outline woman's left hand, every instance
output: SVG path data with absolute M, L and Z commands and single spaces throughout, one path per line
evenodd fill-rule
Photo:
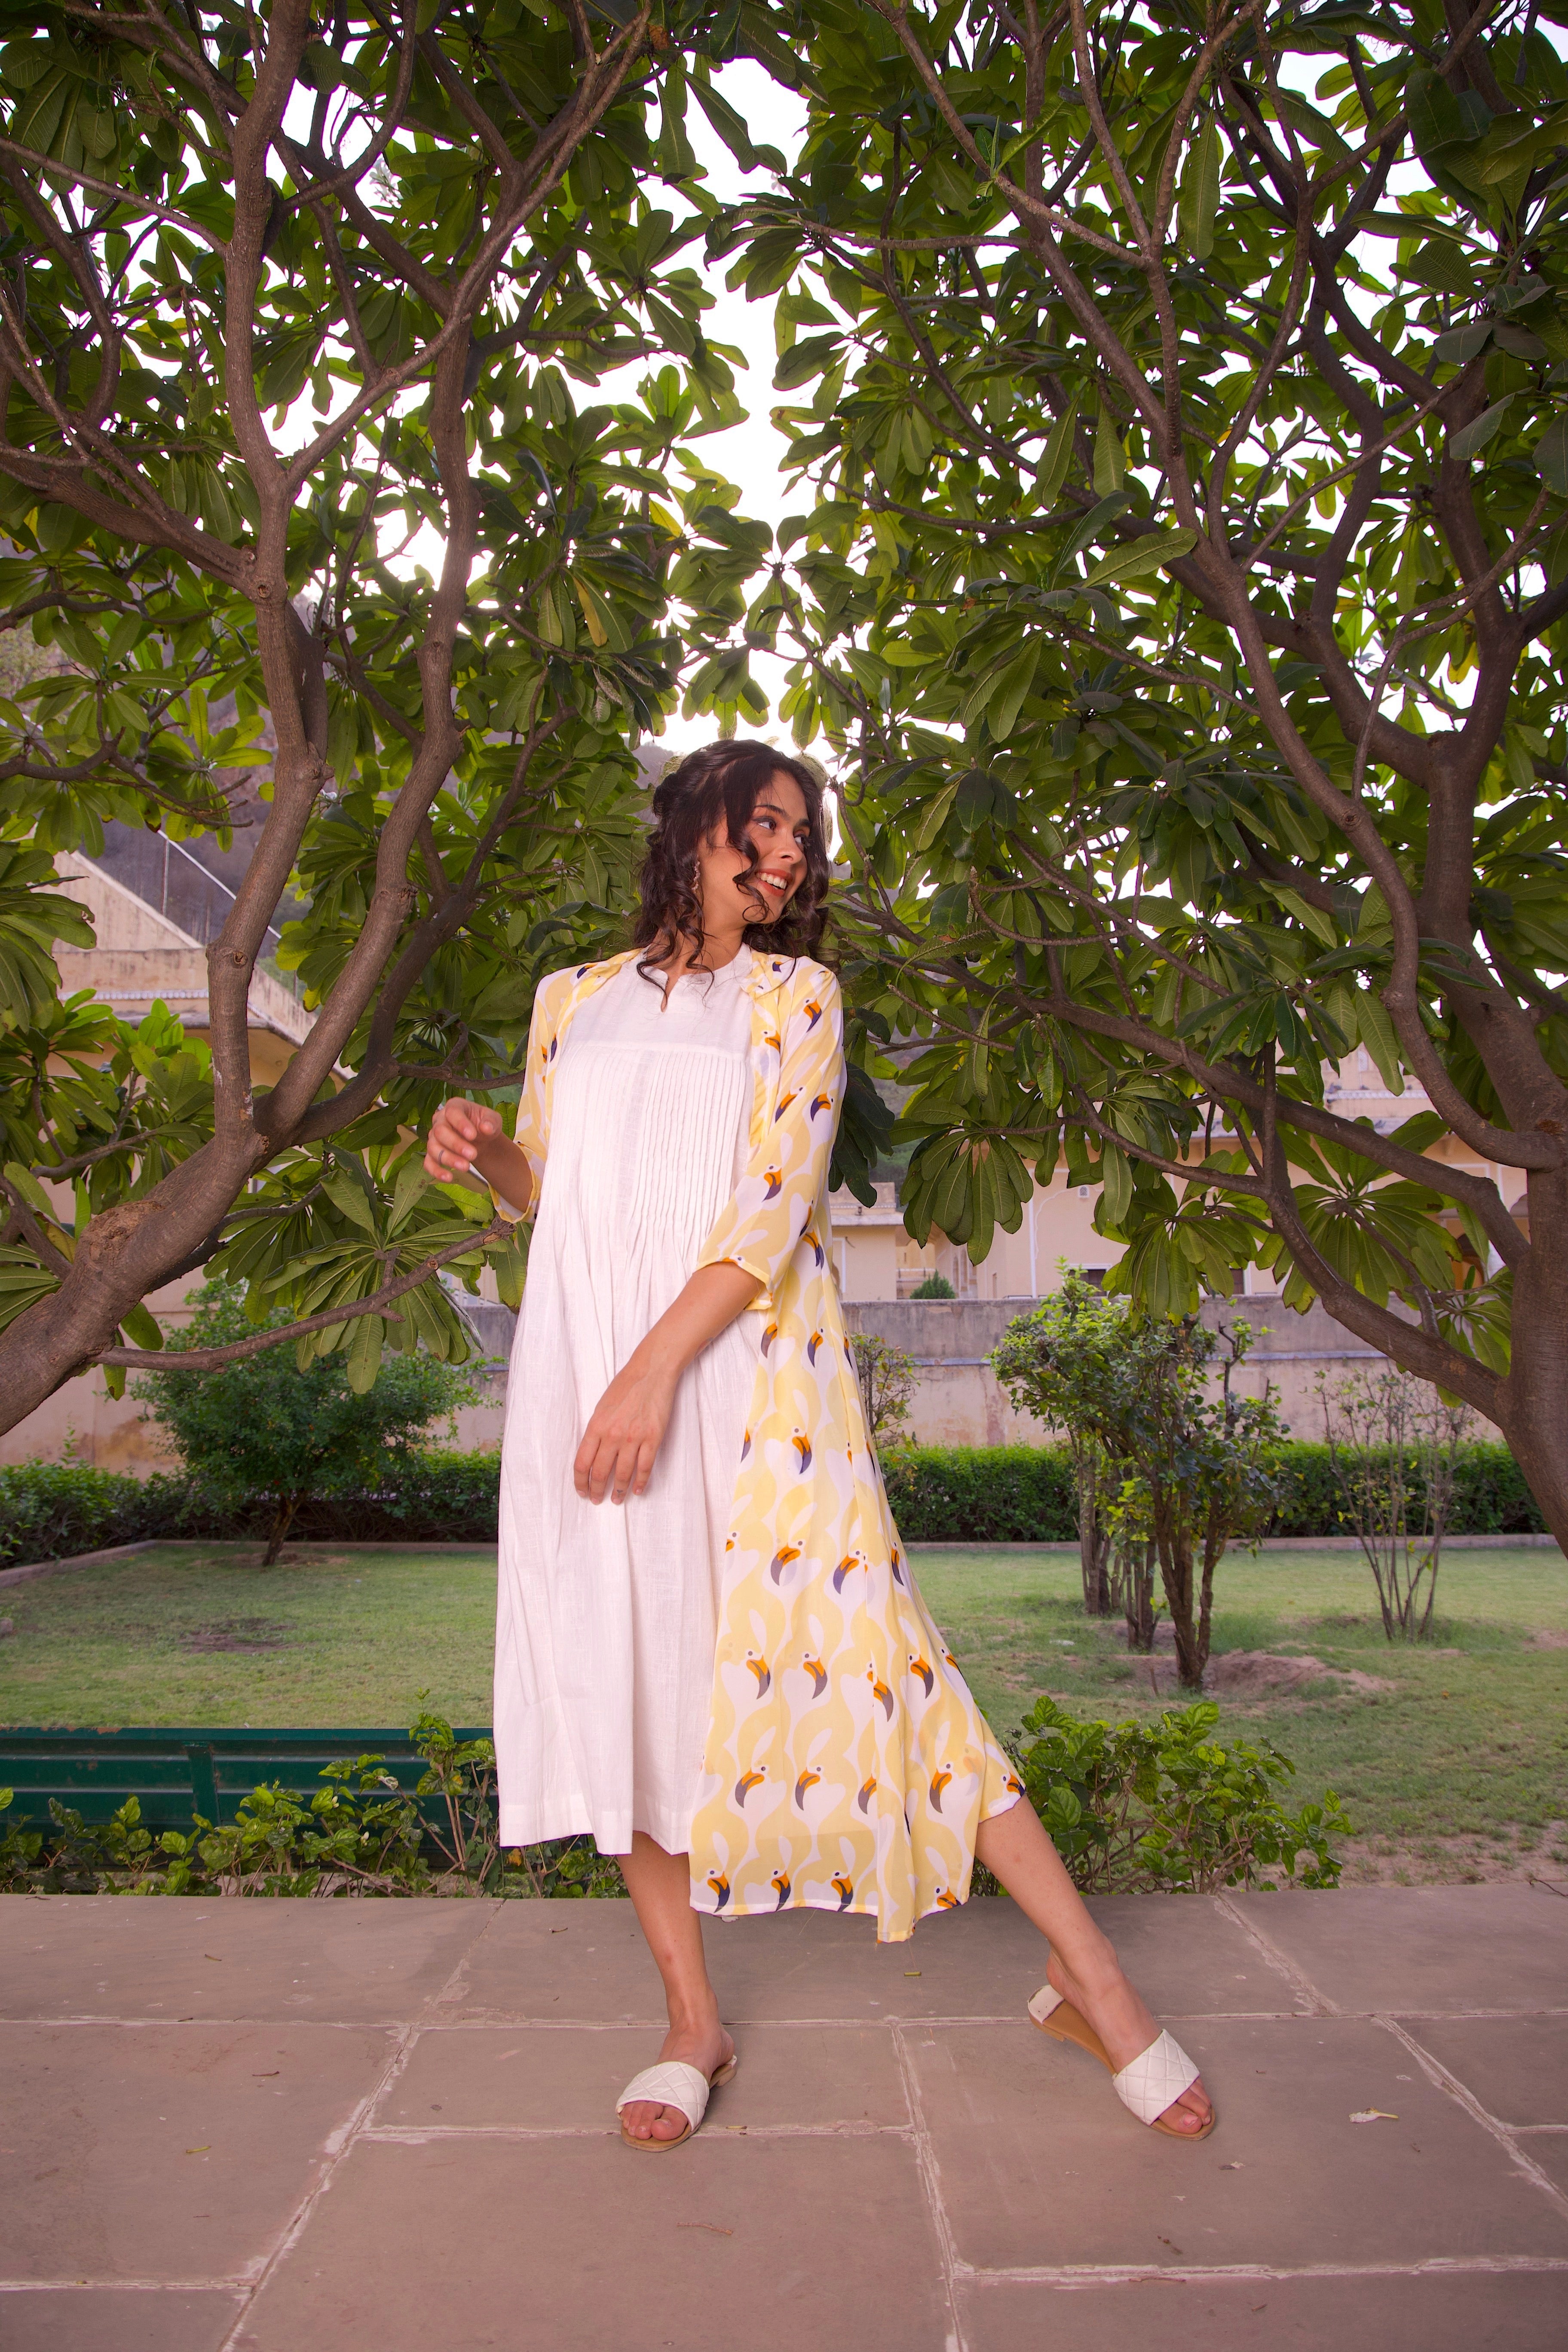
M 617 1504 L 646 1490 L 673 1407 L 676 1378 L 664 1370 L 638 1368 L 635 1357 L 613 1380 L 593 1412 L 574 1458 L 574 1475 L 578 1496 L 598 1504 L 607 1496 Z

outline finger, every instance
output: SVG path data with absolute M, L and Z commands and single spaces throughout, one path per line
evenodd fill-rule
M 638 1448 L 629 1441 L 623 1441 L 616 1451 L 613 1486 L 613 1500 L 618 1504 L 624 1504 L 629 1492 L 634 1491 L 638 1464 Z
M 639 1496 L 646 1491 L 657 1456 L 658 1447 L 654 1441 L 647 1439 L 637 1449 L 637 1465 L 631 1491 Z

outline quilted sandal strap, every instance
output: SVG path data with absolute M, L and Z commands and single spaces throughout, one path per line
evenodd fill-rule
M 1151 2126 L 1199 2078 L 1200 2069 L 1168 2032 L 1163 2030 L 1156 2041 L 1113 2076 L 1113 2087 L 1126 2107 L 1142 2123 Z
M 700 2126 L 709 2102 L 710 2084 L 708 2076 L 700 2070 L 683 2061 L 664 2061 L 640 2073 L 627 2084 L 617 2102 L 617 2115 L 632 2103 L 647 2102 L 673 2107 L 685 2115 L 693 2132 Z

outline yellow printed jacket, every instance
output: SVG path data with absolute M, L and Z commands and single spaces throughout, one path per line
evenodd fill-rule
M 831 1262 L 827 1175 L 845 1087 L 841 1000 L 836 976 L 815 961 L 753 952 L 751 972 L 752 1097 L 748 1165 L 700 1253 L 697 1264 L 739 1263 L 763 1286 L 750 1311 L 763 1318 L 758 1371 L 739 1460 L 721 1603 L 710 1721 L 689 1850 L 694 1906 L 729 1917 L 805 1906 L 874 1915 L 880 1941 L 907 1938 L 917 1917 L 967 1899 L 978 1822 L 1010 1808 L 1022 1791 L 919 1595 L 899 1542 L 867 1427 Z M 516 1137 L 533 1171 L 535 1202 L 548 1151 L 553 1078 L 575 1010 L 630 959 L 626 955 L 549 975 L 536 995 Z

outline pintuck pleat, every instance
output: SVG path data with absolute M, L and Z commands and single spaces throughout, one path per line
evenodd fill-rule
M 750 1104 L 750 1002 L 739 982 L 751 960 L 746 952 L 722 974 L 677 982 L 666 1010 L 661 987 L 627 964 L 574 1022 L 555 1076 L 552 1132 L 510 1376 L 503 1463 L 495 1706 L 502 1843 L 510 1845 L 590 1831 L 604 1852 L 625 1853 L 638 1828 L 673 1853 L 687 1849 L 710 1710 L 717 1612 L 736 1468 L 758 1361 L 759 1317 L 746 1313 L 687 1370 L 647 1492 L 618 1506 L 577 1496 L 573 1464 L 589 1418 L 610 1381 L 684 1286 L 743 1163 Z

